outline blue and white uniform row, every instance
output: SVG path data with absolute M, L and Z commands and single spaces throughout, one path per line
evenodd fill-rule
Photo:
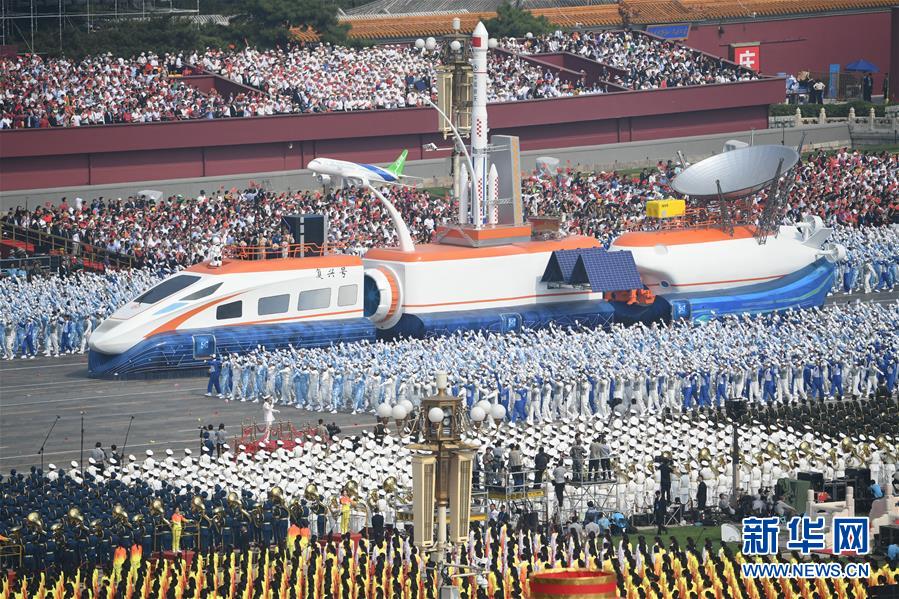
M 609 331 L 551 329 L 493 336 L 472 332 L 441 338 L 353 344 L 323 348 L 269 352 L 260 347 L 248 356 L 232 356 L 211 361 L 208 392 L 232 400 L 255 401 L 272 396 L 276 403 L 319 411 L 373 412 L 382 402 L 392 406 L 405 399 L 415 405 L 435 391 L 432 385 L 436 371 L 448 371 L 453 392 L 464 397 L 469 407 L 482 400 L 504 406 L 508 420 L 533 422 L 586 417 L 721 405 L 728 398 L 741 396 L 758 403 L 785 402 L 800 400 L 870 396 L 882 388 L 892 395 L 897 391 L 897 349 L 899 345 L 899 304 L 859 303 L 765 316 L 730 316 L 702 324 L 680 322 L 667 326 L 615 326 Z

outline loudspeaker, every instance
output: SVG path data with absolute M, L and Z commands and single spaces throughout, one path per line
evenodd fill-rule
M 818 472 L 797 472 L 797 479 L 799 480 L 808 481 L 812 489 L 816 491 L 822 491 L 824 483 L 823 474 Z
M 414 543 L 420 547 L 431 547 L 434 543 L 434 513 L 436 498 L 436 474 L 437 460 L 434 456 L 416 455 L 412 457 L 413 499 L 413 516 L 414 528 L 413 535 Z
M 846 468 L 846 478 L 850 479 L 854 483 L 850 483 L 855 487 L 856 495 L 860 495 L 868 488 L 871 478 L 870 469 L 866 468 Z
M 297 257 L 310 256 L 320 256 L 324 254 L 327 238 L 327 216 L 317 214 L 310 214 L 308 215 L 287 215 L 282 217 L 283 224 L 290 230 L 296 244 L 301 244 L 296 253 Z
M 827 491 L 831 498 L 831 501 L 844 501 L 846 498 L 846 489 L 849 481 L 846 478 L 828 481 L 823 484 L 823 490 Z
M 472 456 L 471 452 L 460 452 L 454 455 L 450 465 L 449 492 L 451 515 L 449 527 L 449 535 L 452 542 L 461 543 L 468 541 L 469 524 L 471 507 Z

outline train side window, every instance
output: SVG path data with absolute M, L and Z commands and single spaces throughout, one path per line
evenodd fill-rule
M 134 302 L 145 304 L 152 304 L 160 301 L 186 288 L 202 278 L 194 275 L 177 275 L 160 283 L 135 299 Z
M 338 294 L 338 306 L 346 306 L 355 305 L 357 301 L 358 291 L 358 284 L 352 284 L 350 285 L 344 285 L 339 287 Z
M 257 311 L 260 316 L 287 312 L 289 308 L 290 294 L 283 294 L 279 295 L 260 298 L 257 305 Z
M 240 318 L 242 315 L 242 300 L 237 300 L 239 301 L 232 302 L 218 306 L 216 310 L 216 320 L 222 320 Z
M 300 292 L 298 302 L 298 310 L 302 311 L 326 308 L 330 306 L 330 302 L 331 288 L 320 288 L 322 289 L 307 290 Z
M 222 281 L 213 285 L 197 291 L 184 297 L 179 301 L 190 301 L 200 299 L 206 297 L 213 294 L 222 284 Z

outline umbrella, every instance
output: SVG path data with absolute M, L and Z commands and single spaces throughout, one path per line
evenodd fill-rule
M 880 71 L 877 66 L 863 59 L 859 59 L 855 61 L 846 65 L 845 71 L 866 72 L 871 72 L 875 73 Z

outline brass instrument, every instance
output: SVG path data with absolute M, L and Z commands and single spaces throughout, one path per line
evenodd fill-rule
M 314 502 L 319 501 L 320 497 L 317 487 L 314 483 L 309 483 L 306 487 L 304 493 L 304 497 L 307 501 Z
M 273 504 L 281 507 L 285 507 L 285 501 L 283 491 L 280 487 L 276 486 L 269 491 L 269 497 Z
M 143 514 L 135 514 L 132 519 L 132 523 L 136 526 L 141 526 L 143 523 L 144 518 Z
M 17 544 L 21 544 L 22 540 L 21 536 L 22 530 L 22 526 L 18 525 L 10 528 L 9 531 L 9 537 L 12 543 Z
M 90 529 L 100 538 L 102 538 L 104 533 L 104 527 L 102 519 L 98 518 L 90 521 Z
M 191 500 L 191 509 L 192 513 L 201 515 L 201 516 L 205 514 L 205 504 L 202 497 L 198 495 L 194 495 Z
M 239 511 L 243 512 L 242 505 L 238 493 L 231 491 L 233 492 L 229 492 L 226 498 L 226 501 L 229 507 L 233 511 Z
M 164 505 L 160 499 L 154 499 L 151 503 L 150 508 L 150 512 L 152 516 L 159 517 L 167 526 L 171 527 L 171 522 L 165 517 L 164 512 Z
M 57 522 L 52 524 L 50 530 L 51 534 L 58 543 L 64 543 L 64 524 L 61 522 Z
M 79 529 L 86 530 L 84 523 L 84 519 L 80 511 L 77 507 L 73 507 L 68 510 L 66 518 L 69 524 L 74 527 Z
M 112 515 L 114 519 L 123 525 L 130 528 L 129 516 L 128 516 L 127 512 L 123 509 L 121 505 L 117 503 L 113 506 Z
M 813 454 L 811 444 L 807 441 L 803 440 L 799 445 L 798 449 L 804 456 L 808 458 L 812 458 Z
M 32 512 L 27 515 L 25 523 L 28 528 L 32 530 L 41 535 L 45 534 L 43 523 L 38 512 Z
M 710 451 L 707 447 L 703 447 L 699 452 L 698 457 L 699 461 L 707 460 L 710 461 L 712 460 L 712 456 Z
M 375 510 L 377 507 L 380 499 L 380 495 L 377 489 L 374 489 L 370 491 L 365 503 L 367 507 L 371 510 Z
M 356 499 L 358 496 L 358 484 L 353 480 L 349 480 L 344 484 L 343 491 L 352 499 Z
M 248 515 L 251 520 L 256 527 L 261 527 L 264 521 L 264 508 L 262 504 L 257 504 L 253 509 Z
M 396 491 L 398 486 L 397 479 L 393 476 L 388 476 L 383 482 L 382 487 L 386 494 L 392 494 Z

